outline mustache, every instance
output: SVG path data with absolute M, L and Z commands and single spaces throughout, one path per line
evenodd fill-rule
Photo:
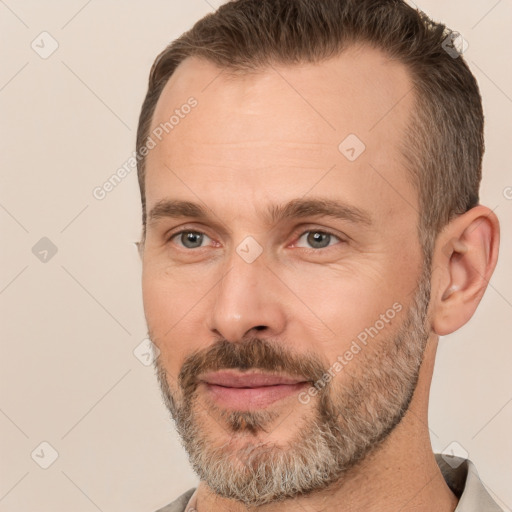
M 309 353 L 298 355 L 291 352 L 280 344 L 276 344 L 260 338 L 251 338 L 246 341 L 238 343 L 222 340 L 209 347 L 191 354 L 184 362 L 178 376 L 178 383 L 186 396 L 190 396 L 195 390 L 199 382 L 197 376 L 205 372 L 232 369 L 243 371 L 258 369 L 268 372 L 283 373 L 293 376 L 297 376 L 313 383 L 322 378 L 327 369 L 320 359 L 314 353 Z

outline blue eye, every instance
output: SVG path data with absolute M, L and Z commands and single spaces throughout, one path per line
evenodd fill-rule
M 306 242 L 311 248 L 316 249 L 322 249 L 332 245 L 331 243 L 335 238 L 337 241 L 341 241 L 341 239 L 335 235 L 331 233 L 319 230 L 312 230 L 304 232 L 299 238 L 299 242 L 302 238 L 306 237 Z
M 210 238 L 205 234 L 200 232 L 194 231 L 188 230 L 190 231 L 182 231 L 173 235 L 170 239 L 171 240 L 175 239 L 179 240 L 181 246 L 188 249 L 193 249 L 200 248 L 205 238 Z

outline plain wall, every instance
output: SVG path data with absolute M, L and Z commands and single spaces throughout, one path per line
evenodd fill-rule
M 152 367 L 143 365 L 133 352 L 146 336 L 140 285 L 141 265 L 134 243 L 140 236 L 141 208 L 135 169 L 101 201 L 92 194 L 133 155 L 138 117 L 151 65 L 158 52 L 220 3 L 209 0 L 160 0 L 116 2 L 112 0 L 32 1 L 0 1 L 1 64 L 0 68 L 1 162 L 0 209 L 1 240 L 0 293 L 2 354 L 0 358 L 0 512 L 58 511 L 152 512 L 197 483 L 162 401 Z M 511 158 L 512 70 L 510 63 L 512 4 L 506 1 L 420 0 L 418 6 L 432 17 L 459 31 L 469 43 L 465 56 L 480 84 L 486 117 L 486 147 L 481 202 L 494 210 L 502 223 L 502 241 L 499 263 L 477 313 L 465 327 L 441 340 L 431 394 L 430 425 L 434 450 L 441 451 L 455 441 L 475 463 L 483 482 L 504 510 L 512 510 L 512 378 L 510 373 L 512 314 L 511 231 L 512 219 Z M 34 40 L 39 52 L 50 51 L 52 42 L 42 31 L 47 31 L 60 47 L 45 60 L 30 46 Z M 41 443 L 48 442 L 59 454 L 48 470 L 38 465 L 50 461 L 51 449 Z

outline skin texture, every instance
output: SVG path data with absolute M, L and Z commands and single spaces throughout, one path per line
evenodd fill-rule
M 320 64 L 275 65 L 250 76 L 230 77 L 210 63 L 192 57 L 183 62 L 167 84 L 156 107 L 152 128 L 164 122 L 193 95 L 198 104 L 147 156 L 146 195 L 148 213 L 162 199 L 193 201 L 208 210 L 209 218 L 162 218 L 148 223 L 145 243 L 141 246 L 144 308 L 150 336 L 160 351 L 158 364 L 171 394 L 179 401 L 182 393 L 178 380 L 185 361 L 194 354 L 204 353 L 223 340 L 236 345 L 257 338 L 275 344 L 301 360 L 311 354 L 327 368 L 349 349 L 352 341 L 397 302 L 404 310 L 386 325 L 377 339 L 333 378 L 330 389 L 340 392 L 362 373 L 364 363 L 370 360 L 378 372 L 377 347 L 393 342 L 413 301 L 421 274 L 423 257 L 417 234 L 418 199 L 397 149 L 413 105 L 412 84 L 405 67 L 375 50 L 360 45 Z M 446 485 L 433 457 L 427 424 L 429 392 L 439 335 L 446 335 L 464 325 L 473 315 L 494 269 L 498 255 L 499 229 L 497 217 L 481 204 L 451 222 L 438 237 L 434 251 L 424 354 L 412 400 L 402 420 L 380 444 L 330 488 L 259 507 L 262 511 L 390 511 L 454 511 L 457 500 Z M 272 223 L 265 214 L 268 207 L 301 198 L 334 199 L 366 211 L 373 222 L 370 226 L 318 215 Z M 257 441 L 287 447 L 322 399 L 317 396 L 304 406 L 293 395 L 268 406 L 265 430 L 258 433 Z M 213 441 L 234 450 L 255 437 L 247 428 L 234 435 L 226 416 L 198 387 L 195 406 L 201 430 Z M 202 481 L 199 487 L 197 511 L 248 511 L 241 502 L 218 496 Z M 367 148 L 353 163 L 338 150 L 338 144 L 353 132 Z M 250 235 L 263 251 L 252 264 L 242 259 L 236 248 Z M 171 235 L 183 229 L 205 233 L 202 248 L 187 249 L 179 235 L 171 239 Z M 313 248 L 304 232 L 332 232 L 328 248 Z

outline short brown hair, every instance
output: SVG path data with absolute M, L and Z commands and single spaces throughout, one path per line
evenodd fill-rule
M 358 43 L 366 43 L 381 50 L 407 67 L 414 85 L 414 110 L 411 114 L 406 137 L 400 148 L 418 194 L 420 208 L 418 234 L 429 267 L 434 242 L 441 229 L 454 217 L 467 211 L 478 204 L 482 157 L 484 149 L 482 103 L 477 83 L 468 66 L 450 43 L 453 33 L 442 24 L 433 21 L 420 11 L 412 8 L 402 0 L 235 0 L 222 5 L 217 11 L 202 18 L 192 28 L 170 44 L 155 60 L 150 73 L 148 90 L 140 115 L 137 137 L 137 155 L 147 139 L 156 104 L 167 81 L 181 62 L 189 56 L 202 57 L 235 75 L 262 70 L 274 63 L 291 65 L 303 62 L 316 63 L 337 55 L 349 46 Z M 138 175 L 143 211 L 143 243 L 146 226 L 145 183 L 145 159 L 138 162 Z

